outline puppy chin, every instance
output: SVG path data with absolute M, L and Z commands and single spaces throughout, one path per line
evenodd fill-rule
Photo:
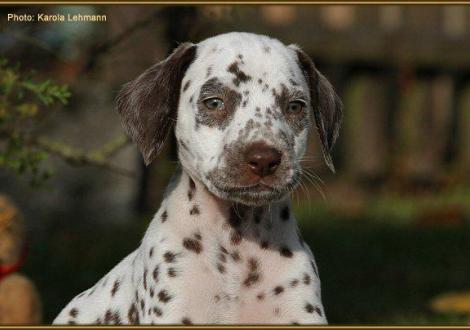
M 222 200 L 230 202 L 233 202 L 249 206 L 261 206 L 265 205 L 282 200 L 286 196 L 289 191 L 277 191 L 271 190 L 255 192 L 245 191 L 247 192 L 227 192 L 220 189 L 213 184 L 209 182 L 205 184 L 208 190 L 217 197 Z

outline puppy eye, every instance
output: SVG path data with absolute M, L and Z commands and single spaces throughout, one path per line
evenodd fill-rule
M 203 101 L 204 104 L 208 109 L 213 110 L 222 110 L 224 107 L 224 103 L 222 99 L 213 97 L 215 98 L 209 98 Z
M 287 114 L 291 114 L 295 115 L 296 114 L 300 114 L 303 110 L 305 106 L 305 103 L 302 101 L 296 100 L 298 101 L 293 101 L 288 104 L 287 110 Z

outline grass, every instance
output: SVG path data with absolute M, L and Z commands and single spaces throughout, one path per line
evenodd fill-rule
M 311 247 L 316 257 L 322 281 L 322 295 L 330 324 L 416 324 L 455 325 L 470 322 L 470 315 L 445 315 L 433 313 L 429 307 L 430 300 L 438 294 L 450 291 L 470 290 L 470 225 L 467 201 L 468 191 L 423 197 L 378 195 L 367 202 L 368 207 L 352 214 L 341 210 L 341 206 L 320 202 L 313 202 L 307 207 L 297 207 L 296 212 L 304 237 Z M 145 217 L 145 221 L 135 221 L 131 227 L 97 225 L 92 222 L 67 221 L 66 225 L 57 223 L 41 236 L 34 237 L 29 258 L 24 270 L 36 283 L 42 296 L 46 323 L 50 323 L 64 305 L 75 295 L 91 286 L 126 255 L 136 248 L 142 237 L 149 217 Z M 421 214 L 427 214 L 426 211 L 449 207 L 459 209 L 460 220 L 449 223 L 423 222 Z

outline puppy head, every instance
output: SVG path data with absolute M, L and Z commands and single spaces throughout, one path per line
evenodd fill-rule
M 147 165 L 154 159 L 174 121 L 180 162 L 189 174 L 203 183 L 213 193 L 220 198 L 250 205 L 259 205 L 280 199 L 297 185 L 301 171 L 300 160 L 305 152 L 310 124 L 314 116 L 327 165 L 333 170 L 330 153 L 337 136 L 342 114 L 341 104 L 330 83 L 316 69 L 310 58 L 296 46 L 286 46 L 276 39 L 248 33 L 229 33 L 210 38 L 196 45 L 188 43 L 183 44 L 165 60 L 150 68 L 135 80 L 125 85 L 118 98 L 118 108 L 128 133 L 138 145 Z

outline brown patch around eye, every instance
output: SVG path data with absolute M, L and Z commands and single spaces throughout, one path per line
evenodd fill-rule
M 196 129 L 201 125 L 212 127 L 216 127 L 223 130 L 230 122 L 236 110 L 240 104 L 242 99 L 242 95 L 234 90 L 225 85 L 218 79 L 214 77 L 210 79 L 201 87 L 201 91 L 197 102 L 198 108 L 196 115 Z M 210 97 L 216 97 L 214 96 L 220 97 L 224 102 L 224 108 L 221 110 L 212 110 L 207 109 L 204 103 L 204 100 Z

